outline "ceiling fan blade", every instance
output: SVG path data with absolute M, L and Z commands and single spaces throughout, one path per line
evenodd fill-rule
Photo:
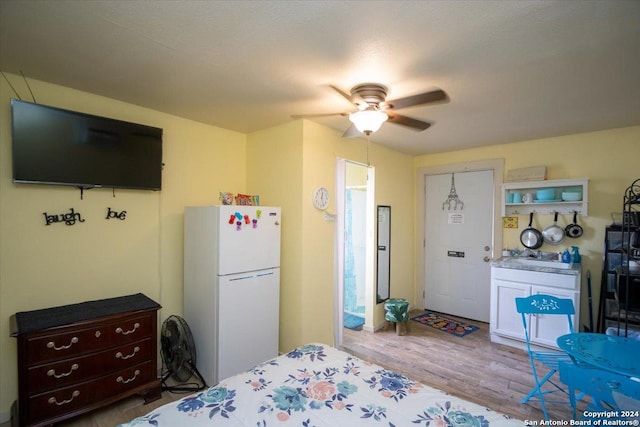
M 354 99 L 353 101 L 352 96 L 343 91 L 339 88 L 333 85 L 328 85 L 342 96 L 348 101 L 353 104 L 354 104 Z
M 411 96 L 390 101 L 384 102 L 389 108 L 398 109 L 442 101 L 448 101 L 449 99 L 447 94 L 443 91 L 438 89 L 433 91 Z
M 362 133 L 358 130 L 354 124 L 350 124 L 352 125 L 346 130 L 342 136 L 344 138 L 350 138 L 355 137 L 362 136 Z
M 348 116 L 349 114 L 350 113 L 341 112 L 339 113 L 329 113 L 311 114 L 295 115 L 291 115 L 292 119 L 304 118 L 325 117 L 338 115 L 343 116 Z
M 394 112 L 387 111 L 388 118 L 388 122 L 408 127 L 416 130 L 421 131 L 425 130 L 431 126 L 431 123 L 415 119 L 405 116 L 393 113 Z

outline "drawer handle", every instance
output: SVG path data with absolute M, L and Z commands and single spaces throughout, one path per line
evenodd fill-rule
M 134 333 L 140 326 L 140 324 L 136 322 L 134 325 L 133 329 L 126 331 L 125 331 L 120 327 L 119 327 L 114 331 L 119 334 L 126 335 Z
M 51 377 L 52 376 L 56 378 L 61 378 L 69 376 L 71 373 L 79 368 L 79 365 L 74 363 L 69 371 L 65 373 L 56 374 L 55 370 L 54 369 L 48 370 L 47 375 Z
M 116 380 L 118 382 L 122 382 L 120 383 L 126 384 L 135 380 L 140 373 L 140 371 L 139 370 L 135 370 L 134 375 L 132 378 L 125 380 L 122 376 L 118 376 Z
M 129 355 L 123 355 L 122 352 L 120 352 L 116 353 L 115 357 L 118 358 L 125 360 L 130 358 L 134 357 L 136 353 L 140 351 L 140 347 L 136 346 L 133 351 L 134 352 Z
M 62 402 L 58 402 L 56 398 L 54 397 L 49 398 L 48 401 L 49 404 L 54 404 L 58 406 L 64 405 L 70 403 L 75 397 L 79 396 L 80 392 L 79 390 L 75 390 L 72 394 L 72 396 L 70 399 L 61 401 Z
M 74 336 L 68 345 L 64 345 L 57 347 L 53 341 L 48 342 L 47 344 L 47 348 L 53 349 L 57 351 L 67 349 L 71 347 L 74 343 L 75 344 L 79 342 L 79 338 Z

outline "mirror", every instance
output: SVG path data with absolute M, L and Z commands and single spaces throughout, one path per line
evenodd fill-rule
M 391 210 L 390 206 L 385 206 L 379 205 L 377 208 L 377 263 L 376 286 L 377 304 L 381 303 L 389 299 L 390 295 L 390 222 Z

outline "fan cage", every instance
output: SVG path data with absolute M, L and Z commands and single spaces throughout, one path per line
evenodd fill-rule
M 163 373 L 162 377 L 163 389 L 173 391 L 180 391 L 191 392 L 201 390 L 207 386 L 204 379 L 197 369 L 196 360 L 196 348 L 191 331 L 186 321 L 182 318 L 175 315 L 170 315 L 162 324 L 160 337 L 161 345 L 161 354 L 163 365 Z M 171 378 L 179 384 L 177 385 L 168 385 L 167 380 Z M 195 375 L 197 378 L 198 382 L 187 383 Z

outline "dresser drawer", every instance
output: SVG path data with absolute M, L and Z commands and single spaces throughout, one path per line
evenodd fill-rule
M 86 327 L 60 328 L 60 333 L 32 337 L 27 340 L 26 363 L 30 366 L 50 361 L 63 359 L 116 346 L 150 336 L 156 321 L 155 313 L 136 316 L 125 317 L 111 322 L 87 322 Z
M 111 404 L 135 394 L 140 395 L 147 403 L 160 398 L 162 389 L 160 381 L 157 377 L 157 332 L 159 304 L 142 294 L 137 294 L 15 313 L 10 318 L 10 334 L 17 338 L 18 386 L 18 398 L 15 412 L 12 416 L 12 426 L 27 427 L 38 427 L 49 426 Z
M 62 387 L 67 385 L 81 382 L 114 371 L 126 368 L 154 358 L 152 351 L 153 346 L 150 338 L 116 347 L 95 354 L 91 354 L 35 366 L 28 369 L 27 384 L 30 394 L 34 394 Z
M 63 388 L 29 397 L 29 420 L 24 420 L 25 424 L 37 423 L 42 420 L 53 419 L 78 410 L 89 404 L 138 388 L 148 386 L 152 382 L 156 381 L 153 362 L 149 361 L 144 363 L 103 376 L 90 381 L 79 383 Z

